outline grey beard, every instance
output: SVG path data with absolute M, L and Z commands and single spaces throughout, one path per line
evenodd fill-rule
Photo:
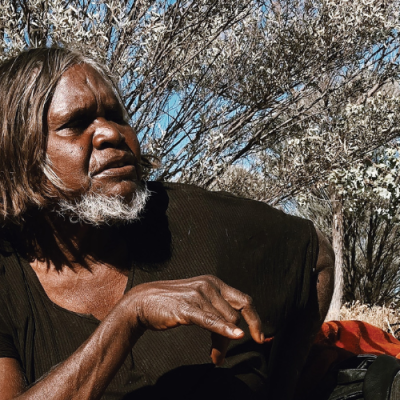
M 96 226 L 108 225 L 125 224 L 133 222 L 140 219 L 140 214 L 144 209 L 151 192 L 147 188 L 146 184 L 138 186 L 133 198 L 129 203 L 126 203 L 121 196 L 106 196 L 100 193 L 93 193 L 84 195 L 76 201 L 63 200 L 59 200 L 57 212 L 60 216 L 69 218 L 70 222 L 75 223 L 84 223 Z

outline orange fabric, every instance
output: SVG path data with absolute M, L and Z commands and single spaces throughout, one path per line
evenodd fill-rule
M 308 360 L 303 371 L 298 385 L 296 399 L 301 400 L 305 399 L 309 400 L 314 398 L 308 395 L 326 376 L 332 365 L 358 354 L 376 354 L 374 355 L 387 354 L 396 357 L 400 360 L 400 341 L 394 338 L 391 334 L 387 333 L 380 329 L 367 323 L 359 321 L 330 321 L 322 325 L 321 329 L 316 338 L 309 355 Z
M 323 324 L 319 333 L 316 338 L 315 343 L 324 345 L 333 346 L 344 349 L 355 354 L 376 354 L 374 355 L 387 354 L 400 359 L 400 341 L 396 339 L 390 334 L 374 326 L 364 322 L 358 321 L 331 321 Z
M 318 385 L 335 384 L 331 379 L 328 372 L 333 365 L 356 355 L 363 354 L 372 354 L 376 355 L 385 354 L 393 356 L 400 359 L 400 341 L 388 333 L 366 322 L 352 320 L 350 321 L 331 321 L 323 324 L 312 346 L 305 366 L 301 374 L 296 392 L 295 400 L 320 400 L 320 397 L 313 392 Z M 272 347 L 273 338 L 266 340 L 266 346 Z

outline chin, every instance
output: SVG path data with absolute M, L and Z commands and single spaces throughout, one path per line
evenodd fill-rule
M 98 185 L 94 185 L 88 190 L 87 194 L 98 194 L 110 197 L 118 197 L 127 203 L 131 202 L 134 198 L 138 190 L 140 190 L 144 185 L 142 181 L 134 180 L 125 180 L 125 181 L 114 183 L 110 183 Z
M 133 190 L 126 191 L 118 190 L 110 193 L 103 190 L 99 192 L 91 190 L 84 194 L 73 200 L 60 200 L 58 204 L 57 213 L 62 216 L 68 218 L 71 222 L 75 223 L 79 222 L 96 226 L 128 224 L 140 219 L 150 194 L 145 183 L 141 182 L 137 182 L 134 186 Z

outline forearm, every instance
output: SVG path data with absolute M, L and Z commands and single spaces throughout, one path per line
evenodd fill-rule
M 123 300 L 104 320 L 89 339 L 74 353 L 65 361 L 53 369 L 44 377 L 22 394 L 14 398 L 19 400 L 32 399 L 38 400 L 61 399 L 76 399 L 83 400 L 100 398 L 106 388 L 124 361 L 128 353 L 143 331 L 137 325 L 136 321 L 132 321 L 132 316 L 128 314 Z
M 124 361 L 127 355 L 145 329 L 158 330 L 170 329 L 183 325 L 195 324 L 212 332 L 213 360 L 217 365 L 222 362 L 227 349 L 226 341 L 243 338 L 244 333 L 236 324 L 240 314 L 247 322 L 253 339 L 261 345 L 264 341 L 264 336 L 261 330 L 261 321 L 252 304 L 251 298 L 243 293 L 227 285 L 214 276 L 202 276 L 181 280 L 161 281 L 151 282 L 139 285 L 130 290 L 104 320 L 89 339 L 70 357 L 22 394 L 16 395 L 20 391 L 0 377 L 0 400 L 25 399 L 46 400 L 82 399 L 86 400 L 99 398 Z M 4 364 L 5 370 L 18 379 L 18 370 L 13 359 L 8 359 Z

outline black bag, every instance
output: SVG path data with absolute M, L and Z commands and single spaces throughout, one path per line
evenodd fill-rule
M 338 364 L 333 367 L 328 375 L 313 394 L 312 398 L 322 400 L 400 400 L 400 360 L 387 355 L 382 355 L 378 356 L 366 354 L 355 356 Z

